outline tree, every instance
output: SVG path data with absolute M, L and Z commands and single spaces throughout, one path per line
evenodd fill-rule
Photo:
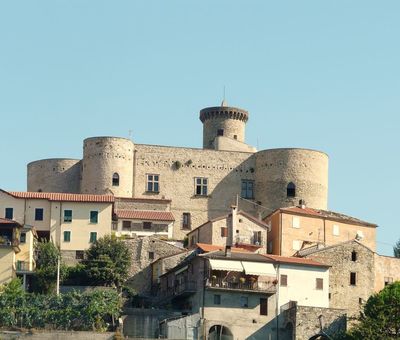
M 400 241 L 399 239 L 393 248 L 394 253 L 394 257 L 399 258 L 400 258 Z
M 45 293 L 43 294 L 53 293 L 55 289 L 57 277 L 57 263 L 60 256 L 60 252 L 58 248 L 51 242 L 38 242 L 36 250 L 38 255 L 36 261 L 36 269 L 33 282 L 33 290 L 39 293 Z M 62 278 L 63 274 L 65 271 L 65 266 L 60 266 L 60 277 Z
M 368 300 L 359 319 L 359 324 L 349 332 L 348 339 L 361 339 L 365 340 L 384 339 L 400 339 L 400 282 L 396 282 L 387 286 L 380 292 L 371 296 Z
M 91 247 L 86 252 L 85 268 L 88 276 L 98 284 L 109 286 L 114 286 L 120 289 L 123 283 L 128 277 L 128 273 L 131 263 L 131 257 L 129 249 L 126 243 L 114 237 L 109 236 L 105 236 L 93 243 Z

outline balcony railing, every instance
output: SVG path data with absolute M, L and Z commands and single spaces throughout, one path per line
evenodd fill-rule
M 239 290 L 259 292 L 272 293 L 272 294 L 276 292 L 276 286 L 271 282 L 262 282 L 250 280 L 240 280 L 240 279 L 236 282 L 226 280 L 222 278 L 209 278 L 206 283 L 206 287 L 215 289 L 230 290 Z
M 29 262 L 27 261 L 17 261 L 15 264 L 15 269 L 17 272 L 21 272 L 24 271 L 22 272 L 30 271 L 29 266 Z
M 197 289 L 197 285 L 195 281 L 187 281 L 189 282 L 185 282 L 179 283 L 172 287 L 170 287 L 166 290 L 160 292 L 159 296 L 159 300 L 164 300 L 170 298 L 175 298 L 181 296 L 187 296 L 196 293 Z

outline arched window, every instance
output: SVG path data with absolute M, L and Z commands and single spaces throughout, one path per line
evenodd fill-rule
M 292 182 L 290 182 L 287 186 L 287 197 L 295 197 L 296 195 L 296 187 L 294 183 Z
M 112 185 L 115 186 L 119 186 L 119 175 L 118 173 L 114 173 L 112 179 Z

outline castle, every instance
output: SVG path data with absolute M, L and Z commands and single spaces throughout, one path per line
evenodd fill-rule
M 229 106 L 224 100 L 220 106 L 203 108 L 200 112 L 200 119 L 203 124 L 203 149 L 137 144 L 129 139 L 116 137 L 93 137 L 85 139 L 83 143 L 83 159 L 54 158 L 34 161 L 28 164 L 27 190 L 31 192 L 47 192 L 97 194 L 110 194 L 122 198 L 148 199 L 170 201 L 170 209 L 175 219 L 172 236 L 176 239 L 183 239 L 188 231 L 211 219 L 225 214 L 237 195 L 255 203 L 253 209 L 262 205 L 264 216 L 278 208 L 296 205 L 302 198 L 310 208 L 327 209 L 328 185 L 328 156 L 323 152 L 312 150 L 295 148 L 273 149 L 258 151 L 253 147 L 245 143 L 245 128 L 250 114 L 242 109 Z

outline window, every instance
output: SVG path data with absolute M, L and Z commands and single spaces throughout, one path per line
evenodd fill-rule
M 154 252 L 148 252 L 148 256 L 149 260 L 154 260 Z
M 159 175 L 155 174 L 147 174 L 147 184 L 146 191 L 149 192 L 153 192 L 158 193 L 159 191 Z
M 90 211 L 90 223 L 98 223 L 98 211 Z
M 241 183 L 241 197 L 244 198 L 249 199 L 253 199 L 254 197 L 254 181 L 252 180 L 242 180 Z
M 269 241 L 267 247 L 267 252 L 268 254 L 272 254 L 273 252 L 273 242 L 271 241 Z
M 321 278 L 316 278 L 316 289 L 319 290 L 323 290 L 323 279 Z
M 191 229 L 191 214 L 187 212 L 185 212 L 184 214 L 183 212 L 182 219 L 182 228 L 185 229 Z
M 357 252 L 356 251 L 352 251 L 351 256 L 351 260 L 354 262 L 358 261 L 357 260 Z
M 24 232 L 23 231 L 20 235 L 20 243 L 26 243 L 26 233 Z
M 292 219 L 292 227 L 294 228 L 298 228 L 296 229 L 300 228 L 300 218 L 295 216 L 293 216 Z
M 120 181 L 119 175 L 118 173 L 114 173 L 112 177 L 112 186 L 119 186 L 119 179 Z
M 92 243 L 96 242 L 97 240 L 97 232 L 90 232 L 90 237 L 89 242 Z
M 207 196 L 207 192 L 208 180 L 207 178 L 203 178 L 197 177 L 199 178 L 195 178 L 195 193 L 196 195 Z
M 280 285 L 286 287 L 287 285 L 288 279 L 287 275 L 281 274 L 280 279 Z
M 75 258 L 78 260 L 83 260 L 84 258 L 84 251 L 78 250 L 77 249 Z
M 236 141 L 237 139 L 237 135 L 235 135 L 233 136 Z
M 243 307 L 247 308 L 248 306 L 248 297 L 246 296 L 241 296 L 240 299 L 240 306 Z
M 393 283 L 393 277 L 385 277 L 384 280 L 384 285 L 386 286 Z
M 143 222 L 143 229 L 151 229 L 152 227 L 152 222 Z
M 228 228 L 226 227 L 221 227 L 221 237 L 227 237 L 228 235 Z
M 130 231 L 131 227 L 131 221 L 122 221 L 122 230 L 126 230 Z
M 64 222 L 72 222 L 72 210 L 64 210 Z
M 260 315 L 268 315 L 268 299 L 266 298 L 260 298 Z
M 43 208 L 36 208 L 35 211 L 35 221 L 43 221 Z
M 253 244 L 256 245 L 261 245 L 262 243 L 262 235 L 261 231 L 254 231 L 253 234 Z
M 293 250 L 296 250 L 297 251 L 301 249 L 301 241 L 297 240 L 293 240 L 292 245 Z
M 339 225 L 335 225 L 334 223 L 333 228 L 333 235 L 335 236 L 339 236 L 340 234 L 340 232 Z
M 350 285 L 351 285 L 355 286 L 356 284 L 356 274 L 355 272 L 351 272 L 350 275 Z
M 296 187 L 294 183 L 292 182 L 290 182 L 287 186 L 287 197 L 295 197 L 296 195 Z
M 220 305 L 221 303 L 221 295 L 216 295 L 215 293 L 214 298 L 214 305 Z
M 223 136 L 224 134 L 224 130 L 222 129 L 218 129 L 217 132 L 217 136 Z
M 12 221 L 13 217 L 13 208 L 5 208 L 5 218 L 7 219 L 11 219 Z
M 70 242 L 71 236 L 71 232 L 69 231 L 64 231 L 63 236 L 64 234 L 64 242 Z

